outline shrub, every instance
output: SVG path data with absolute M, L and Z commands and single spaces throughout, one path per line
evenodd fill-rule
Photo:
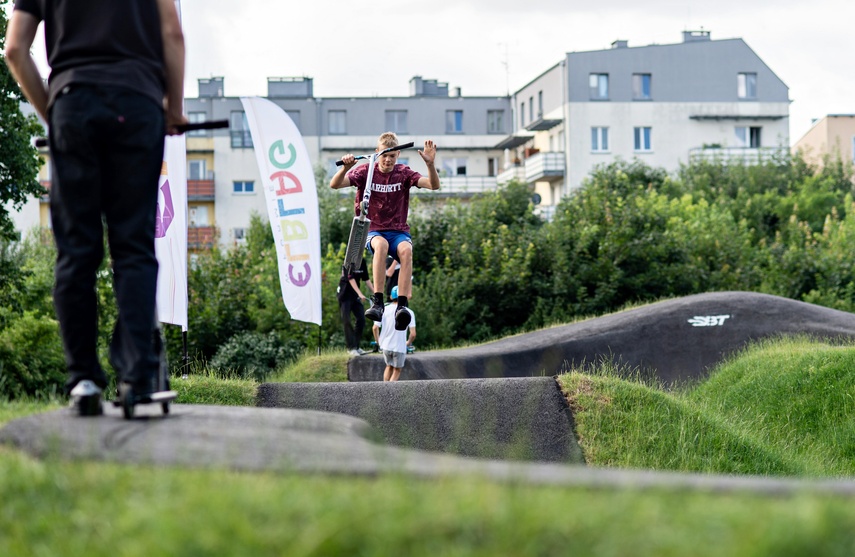
M 7 327 L 0 332 L 0 398 L 43 397 L 50 397 L 62 391 L 66 378 L 66 367 L 59 332 L 58 322 L 50 317 L 38 316 L 26 311 L 22 316 L 11 321 Z
M 265 335 L 257 332 L 247 332 L 236 334 L 220 347 L 211 361 L 211 367 L 228 376 L 237 376 L 241 378 L 252 378 L 262 382 L 270 372 L 296 359 L 301 349 L 299 341 L 289 339 L 283 343 L 276 333 L 272 331 Z

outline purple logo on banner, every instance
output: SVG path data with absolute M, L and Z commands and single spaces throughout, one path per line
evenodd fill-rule
M 158 201 L 156 212 L 156 223 L 155 238 L 164 238 L 174 217 L 174 211 L 172 198 L 168 178 L 161 187 L 164 199 L 164 207 L 162 212 Z

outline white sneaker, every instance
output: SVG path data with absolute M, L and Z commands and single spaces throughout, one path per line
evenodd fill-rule
M 71 406 L 76 409 L 80 416 L 95 416 L 99 415 L 103 412 L 101 403 L 102 391 L 92 380 L 82 380 L 77 383 L 70 393 L 71 401 Z
M 366 354 L 366 352 L 360 348 L 356 349 L 358 355 L 362 355 Z
M 349 351 L 348 354 L 352 356 L 357 356 L 361 355 L 358 349 L 353 349 Z

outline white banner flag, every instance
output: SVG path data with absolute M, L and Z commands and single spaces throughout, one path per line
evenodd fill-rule
M 155 240 L 155 247 L 159 268 L 157 284 L 157 301 L 158 317 L 160 322 L 181 325 L 184 332 L 188 328 L 187 258 L 187 217 L 186 145 L 185 136 L 167 136 L 165 141 L 164 158 L 159 183 Z
M 292 319 L 321 325 L 322 312 L 320 229 L 317 193 L 312 165 L 300 132 L 285 111 L 271 101 L 257 97 L 241 98 L 249 126 L 267 203 L 268 215 L 276 246 L 281 289 L 284 303 Z

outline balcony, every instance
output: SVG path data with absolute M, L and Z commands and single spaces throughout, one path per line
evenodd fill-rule
M 189 249 L 194 250 L 209 249 L 213 247 L 216 234 L 216 230 L 215 227 L 209 226 L 190 226 L 188 229 L 187 245 Z
M 525 175 L 525 167 L 521 165 L 515 165 L 498 174 L 496 180 L 498 184 L 505 184 L 511 181 L 526 182 Z
M 717 162 L 727 164 L 733 164 L 756 165 L 776 160 L 788 153 L 787 148 L 773 147 L 761 147 L 757 148 L 743 147 L 702 147 L 689 149 L 689 163 L 704 161 L 709 162 Z
M 447 196 L 453 196 L 466 197 L 481 193 L 497 190 L 497 178 L 486 176 L 459 176 L 447 177 L 440 177 L 441 189 L 437 192 L 420 188 L 415 188 L 411 189 L 411 193 L 420 194 L 428 194 L 432 193 Z
M 215 197 L 215 191 L 214 178 L 209 179 L 199 180 L 187 179 L 187 188 L 188 200 L 199 201 L 212 201 Z
M 40 185 L 48 192 L 40 196 L 40 203 L 49 203 L 49 193 L 51 186 L 51 180 L 39 180 Z
M 532 183 L 538 181 L 557 181 L 563 179 L 565 174 L 565 161 L 563 152 L 538 152 L 525 159 L 525 182 Z

